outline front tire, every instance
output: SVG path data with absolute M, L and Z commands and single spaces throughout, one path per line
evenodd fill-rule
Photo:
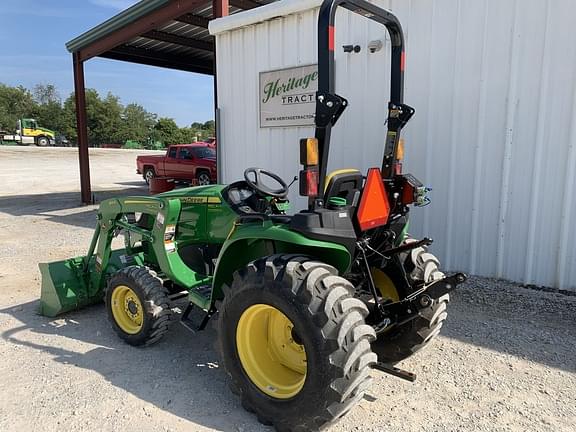
M 165 334 L 173 322 L 174 314 L 171 308 L 167 290 L 163 285 L 161 279 L 157 277 L 156 273 L 145 267 L 131 266 L 120 270 L 111 277 L 106 290 L 105 301 L 109 319 L 114 330 L 122 340 L 133 346 L 150 345 L 159 341 Z
M 244 407 L 255 414 L 262 423 L 274 426 L 280 432 L 318 430 L 346 414 L 363 396 L 371 382 L 370 367 L 376 360 L 376 355 L 371 351 L 370 344 L 375 338 L 374 330 L 363 321 L 369 310 L 360 300 L 353 298 L 353 285 L 338 275 L 336 269 L 326 264 L 303 257 L 275 255 L 254 261 L 245 268 L 235 273 L 231 287 L 225 287 L 225 297 L 219 312 L 217 327 L 219 335 L 218 346 L 222 363 L 230 378 L 233 390 L 240 395 Z

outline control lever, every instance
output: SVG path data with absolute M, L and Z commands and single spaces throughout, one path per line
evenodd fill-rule
M 298 176 L 294 176 L 294 177 L 291 183 L 288 184 L 288 190 L 297 180 L 298 182 Z

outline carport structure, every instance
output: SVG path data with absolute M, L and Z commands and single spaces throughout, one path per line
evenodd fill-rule
M 67 43 L 66 47 L 73 57 L 73 62 L 81 189 L 82 203 L 89 204 L 93 201 L 91 192 L 85 93 L 84 63 L 92 58 L 98 57 L 216 76 L 214 38 L 208 34 L 208 23 L 212 19 L 272 3 L 274 0 L 143 0 Z M 214 86 L 216 95 L 216 79 Z

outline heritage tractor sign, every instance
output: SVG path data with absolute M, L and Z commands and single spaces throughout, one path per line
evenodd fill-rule
M 302 66 L 260 73 L 259 94 L 260 104 L 260 128 L 275 127 L 314 126 L 315 96 L 317 90 L 318 70 L 317 65 Z

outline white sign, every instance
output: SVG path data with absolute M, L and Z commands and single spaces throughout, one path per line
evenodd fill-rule
M 309 65 L 260 73 L 259 97 L 260 103 L 260 128 L 273 127 L 314 126 L 315 98 L 318 82 L 318 65 Z

